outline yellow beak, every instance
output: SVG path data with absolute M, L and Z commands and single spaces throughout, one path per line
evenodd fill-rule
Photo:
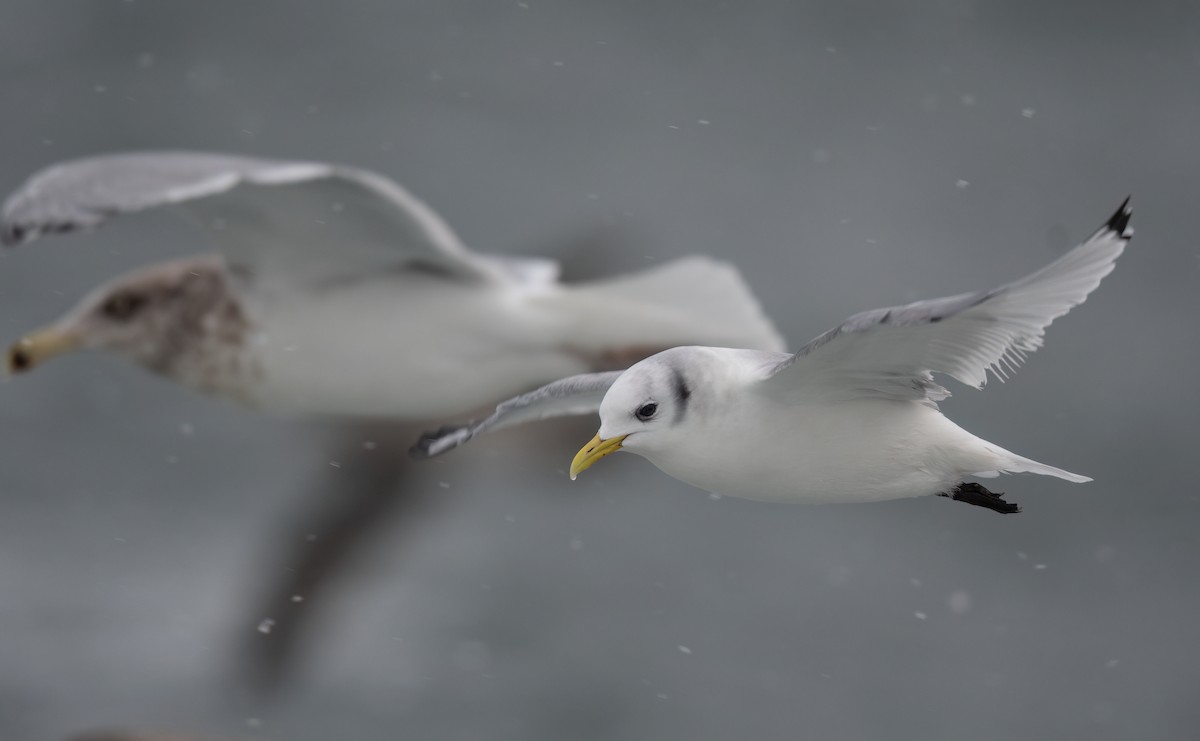
M 627 435 L 616 436 L 603 441 L 597 433 L 573 458 L 570 469 L 570 479 L 575 480 L 578 474 L 590 467 L 597 461 L 604 457 L 621 449 L 621 444 Z
M 7 354 L 7 370 L 11 373 L 19 373 L 27 371 L 53 357 L 77 348 L 81 343 L 81 338 L 78 333 L 62 328 L 52 326 L 37 331 L 19 340 L 10 347 Z

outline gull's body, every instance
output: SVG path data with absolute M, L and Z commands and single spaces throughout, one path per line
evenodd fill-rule
M 576 351 L 569 340 L 576 323 L 555 304 L 565 296 L 560 287 L 547 287 L 543 293 L 505 285 L 465 285 L 422 273 L 401 273 L 364 277 L 350 290 L 314 291 L 302 301 L 268 296 L 245 302 L 253 324 L 262 328 L 247 341 L 244 354 L 259 373 L 239 390 L 253 407 L 274 411 L 429 419 L 473 409 L 528 388 L 528 379 L 546 379 L 588 371 L 597 365 L 602 347 Z M 352 328 L 347 329 L 347 317 L 354 317 Z M 421 315 L 411 316 L 415 306 Z
M 665 351 L 631 368 L 632 379 L 644 374 L 684 378 L 690 390 L 677 436 L 628 433 L 620 448 L 646 457 L 667 474 L 708 491 L 763 501 L 819 503 L 879 501 L 947 492 L 967 477 L 991 477 L 1000 472 L 1034 471 L 1081 482 L 1089 479 L 1030 461 L 974 436 L 943 415 L 934 405 L 907 400 L 867 396 L 859 398 L 824 398 L 769 384 L 769 374 L 790 355 L 723 348 L 683 347 Z M 599 408 L 602 419 L 624 417 L 619 386 L 612 400 Z M 601 424 L 600 439 L 620 437 L 621 423 L 610 421 Z
M 789 502 L 864 502 L 940 494 L 1008 513 L 1019 508 L 965 478 L 1029 472 L 1085 483 L 1089 478 L 1025 458 L 969 433 L 942 415 L 937 403 L 950 394 L 932 376 L 940 372 L 978 389 L 992 372 L 1002 378 L 1042 343 L 1045 327 L 1085 299 L 1110 272 L 1133 232 L 1127 227 L 1131 215 L 1127 200 L 1100 230 L 1061 258 L 1028 276 L 998 288 L 860 313 L 818 337 L 796 353 L 709 347 L 678 347 L 658 353 L 621 372 L 572 376 L 503 403 L 491 417 L 471 425 L 446 428 L 423 437 L 413 451 L 422 456 L 438 455 L 486 431 L 537 418 L 599 411 L 601 423 L 597 436 L 579 452 L 571 468 L 572 477 L 612 451 L 625 450 L 644 456 L 668 474 L 709 491 L 754 499 Z

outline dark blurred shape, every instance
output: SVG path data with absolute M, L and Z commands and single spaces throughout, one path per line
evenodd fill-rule
M 403 538 L 402 530 L 421 521 L 417 515 L 432 502 L 428 482 L 413 474 L 406 451 L 420 426 L 366 422 L 347 425 L 340 444 L 329 457 L 337 467 L 324 463 L 306 497 L 297 503 L 298 513 L 280 515 L 288 521 L 282 532 L 266 536 L 282 554 L 282 567 L 276 574 L 256 579 L 265 582 L 262 599 L 250 600 L 251 608 L 235 646 L 236 663 L 253 691 L 270 693 L 280 688 L 292 675 L 310 637 L 309 626 L 334 598 L 337 586 L 362 550 L 384 533 Z
M 638 230 L 624 223 L 618 224 L 595 224 L 578 229 L 561 232 L 558 236 L 534 240 L 527 250 L 520 251 L 557 261 L 561 268 L 560 277 L 563 282 L 576 282 L 594 279 L 602 276 L 633 272 L 653 265 L 656 261 L 648 255 L 655 251 L 644 242 L 639 244 Z

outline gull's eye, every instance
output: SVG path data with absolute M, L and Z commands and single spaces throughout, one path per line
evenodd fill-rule
M 131 293 L 120 293 L 110 298 L 103 304 L 102 311 L 107 317 L 119 321 L 125 321 L 132 317 L 145 303 L 146 299 L 142 295 Z
M 655 402 L 650 402 L 641 406 L 635 413 L 636 416 L 639 420 L 646 421 L 653 417 L 656 414 L 658 406 Z

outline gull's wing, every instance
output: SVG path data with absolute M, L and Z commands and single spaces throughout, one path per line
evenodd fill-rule
M 321 620 L 344 612 L 344 584 L 372 543 L 403 528 L 416 528 L 436 502 L 434 482 L 421 477 L 414 462 L 399 454 L 421 428 L 386 422 L 348 423 L 331 453 L 338 466 L 323 465 L 305 502 L 278 518 L 284 537 L 264 538 L 266 551 L 245 568 L 263 572 L 252 586 L 253 596 L 245 599 L 248 609 L 233 650 L 240 669 L 252 689 L 269 694 L 284 689 L 321 635 L 313 629 Z
M 778 362 L 764 362 L 764 391 L 787 394 L 802 387 L 805 396 L 839 398 L 870 396 L 938 401 L 949 393 L 932 381 L 932 372 L 944 373 L 976 389 L 986 383 L 988 370 L 1002 379 L 1042 344 L 1045 327 L 1083 301 L 1113 267 L 1132 235 L 1129 225 L 1131 214 L 1128 197 L 1103 227 L 1059 259 L 1028 276 L 995 289 L 864 312 L 854 316 L 811 341 L 799 351 Z
M 434 432 L 425 433 L 410 450 L 410 454 L 419 458 L 434 457 L 464 444 L 480 434 L 529 421 L 564 416 L 589 414 L 597 412 L 606 392 L 624 371 L 610 371 L 600 373 L 582 374 L 558 380 L 535 390 L 500 403 L 493 414 L 481 420 L 463 425 L 446 426 Z
M 414 261 L 456 276 L 473 279 L 528 279 L 543 283 L 554 263 L 485 257 L 468 251 L 438 214 L 390 179 L 369 171 L 331 164 L 272 160 L 219 154 L 167 151 L 107 155 L 59 163 L 37 173 L 7 199 L 0 213 L 0 240 L 10 245 L 28 242 L 43 234 L 95 228 L 117 215 L 172 205 L 187 211 L 207 232 L 232 265 L 252 274 L 306 279 L 344 277 Z

